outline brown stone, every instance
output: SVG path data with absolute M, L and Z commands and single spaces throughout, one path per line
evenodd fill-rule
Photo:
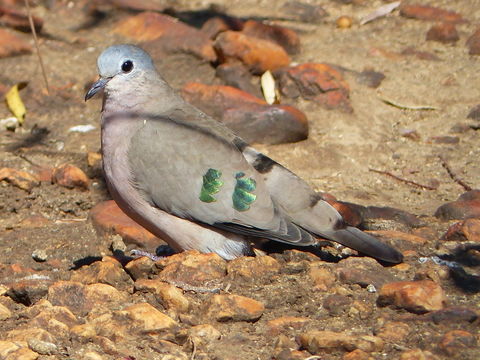
M 368 233 L 373 235 L 377 237 L 382 241 L 390 244 L 401 251 L 410 250 L 421 248 L 427 244 L 428 240 L 423 237 L 417 235 L 411 234 L 405 232 L 392 230 L 377 230 L 375 231 L 368 231 Z
M 0 181 L 4 180 L 21 189 L 25 190 L 29 192 L 35 187 L 40 185 L 39 178 L 34 174 L 24 171 L 11 168 L 0 168 Z M 0 28 L 0 37 L 2 30 Z M 0 58 L 1 56 L 1 48 L 0 50 Z
M 396 321 L 391 321 L 385 323 L 376 334 L 377 336 L 390 343 L 400 343 L 406 339 L 409 336 L 411 329 L 410 325 L 402 322 Z
M 153 260 L 146 256 L 143 256 L 132 260 L 126 264 L 125 269 L 130 275 L 134 279 L 132 280 L 137 280 L 142 278 L 146 278 L 150 275 L 154 273 L 155 267 Z
M 53 305 L 66 307 L 77 315 L 84 315 L 90 312 L 92 314 L 98 311 L 101 311 L 106 308 L 115 307 L 127 301 L 127 294 L 118 291 L 113 286 L 98 283 L 89 285 L 85 285 L 79 282 L 65 281 L 58 281 L 49 287 L 48 292 L 48 299 Z
M 187 312 L 190 307 L 190 303 L 187 297 L 184 296 L 182 290 L 172 285 L 157 279 L 140 279 L 135 282 L 135 291 L 146 292 L 151 292 L 155 294 L 158 298 L 159 302 L 167 309 L 173 309 L 179 312 Z
M 0 6 L 0 21 L 3 26 L 8 26 L 14 29 L 24 32 L 30 32 L 31 30 L 29 19 L 26 13 L 23 13 L 13 8 L 6 7 Z M 36 16 L 32 16 L 32 21 L 36 31 L 38 34 L 41 30 L 43 25 L 43 20 Z
M 286 331 L 290 331 L 293 329 L 297 330 L 305 327 L 312 320 L 305 317 L 283 316 L 278 318 L 271 320 L 266 323 L 268 333 L 271 335 L 276 335 L 282 332 Z
M 12 353 L 19 349 L 20 349 L 21 345 L 16 342 L 0 340 L 0 357 L 4 358 L 10 353 Z
M 309 130 L 307 118 L 303 112 L 294 107 L 286 105 L 272 105 L 268 106 L 262 105 L 251 104 L 246 106 L 226 110 L 221 121 L 248 143 L 258 143 L 270 145 L 295 142 L 305 140 L 308 136 Z
M 473 323 L 479 318 L 479 314 L 475 310 L 464 307 L 455 306 L 451 306 L 444 309 L 429 313 L 427 317 L 436 324 L 440 324 L 442 323 L 446 324 L 461 323 Z
M 349 112 L 353 111 L 349 99 L 350 87 L 339 72 L 327 64 L 315 63 L 306 63 L 297 66 L 281 69 L 276 72 L 275 76 L 278 81 L 280 90 L 283 95 L 289 98 L 296 98 L 301 97 L 305 99 L 314 101 L 325 107 L 330 109 L 337 108 Z
M 43 227 L 49 224 L 50 224 L 50 220 L 45 217 L 42 215 L 32 215 L 22 220 L 18 225 L 20 227 L 32 228 L 36 228 Z
M 28 348 L 21 348 L 8 354 L 4 359 L 5 360 L 34 360 L 38 359 L 40 355 L 37 353 L 33 351 Z
M 476 348 L 478 342 L 476 336 L 471 333 L 467 331 L 461 330 L 453 330 L 446 333 L 441 340 L 439 344 L 439 348 L 449 355 L 451 356 L 462 352 L 469 348 Z
M 0 29 L 0 58 L 14 56 L 31 53 L 32 52 L 32 48 L 28 43 L 24 41 L 20 38 L 13 34 L 3 29 Z
M 276 274 L 280 271 L 281 266 L 279 262 L 270 256 L 259 256 L 257 257 L 239 257 L 227 263 L 227 274 L 235 280 L 239 279 L 244 280 L 252 280 L 256 281 L 260 278 L 266 276 L 270 277 Z
M 186 100 L 217 120 L 222 122 L 249 143 L 275 144 L 299 141 L 308 137 L 308 122 L 304 113 L 294 107 L 286 105 L 268 105 L 265 101 L 239 89 L 230 86 L 216 85 L 206 85 L 199 83 L 187 83 L 181 92 Z
M 268 70 L 272 71 L 288 65 L 290 62 L 290 58 L 284 49 L 280 46 L 265 40 L 249 36 L 241 32 L 231 31 L 226 31 L 218 35 L 214 43 L 214 49 L 218 52 L 220 62 L 242 61 L 254 74 L 261 74 Z
M 438 360 L 439 358 L 428 351 L 424 351 L 420 349 L 411 349 L 413 350 L 408 350 L 403 352 L 400 356 L 400 360 Z
M 433 136 L 428 138 L 427 141 L 428 143 L 439 144 L 449 144 L 454 145 L 460 143 L 460 138 L 457 136 L 450 136 L 446 135 L 448 136 Z
M 141 303 L 133 305 L 126 308 L 119 313 L 125 314 L 133 323 L 132 325 L 138 330 L 142 332 L 158 332 L 173 328 L 178 325 L 173 319 L 156 309 L 148 303 Z
M 154 12 L 144 12 L 128 18 L 116 25 L 114 32 L 136 41 L 143 42 L 145 50 L 157 54 L 164 52 L 167 53 L 174 53 L 179 52 L 192 54 L 202 59 L 209 61 L 216 61 L 216 55 L 212 46 L 212 42 L 205 33 L 190 26 L 170 16 Z
M 55 342 L 54 337 L 47 331 L 43 329 L 36 327 L 27 327 L 29 328 L 24 328 L 11 330 L 7 332 L 4 336 L 5 340 L 10 340 L 22 342 L 26 342 L 30 339 L 35 339 L 44 341 L 49 342 Z
M 404 17 L 430 21 L 438 21 L 454 23 L 462 23 L 466 22 L 461 15 L 455 12 L 446 10 L 439 8 L 431 6 L 412 4 L 406 4 L 401 6 L 400 13 Z
M 164 258 L 156 262 L 156 266 L 162 270 L 157 278 L 180 287 L 185 285 L 198 286 L 204 286 L 207 284 L 222 281 L 226 274 L 226 261 L 218 255 L 214 253 L 203 254 L 195 250 L 190 250 Z
M 208 302 L 206 309 L 206 319 L 213 319 L 220 322 L 235 321 L 257 321 L 262 315 L 265 308 L 261 302 L 250 298 L 238 295 L 228 294 L 223 295 L 213 295 Z
M 429 29 L 426 35 L 426 40 L 442 42 L 443 43 L 454 43 L 459 40 L 459 36 L 455 24 L 447 22 L 446 23 L 442 23 L 434 25 Z
M 455 201 L 444 204 L 439 207 L 436 211 L 434 216 L 442 220 L 452 220 L 456 219 L 461 220 L 471 218 L 480 218 L 480 190 L 473 190 L 463 194 Z
M 191 327 L 188 331 L 188 335 L 192 338 L 196 346 L 203 346 L 211 344 L 215 341 L 220 339 L 221 333 L 216 328 L 209 324 L 202 324 L 195 326 Z
M 290 18 L 292 18 L 301 22 L 312 23 L 323 23 L 328 15 L 327 11 L 320 5 L 313 3 L 313 4 L 301 1 L 286 1 L 282 7 L 283 12 Z
M 133 284 L 132 280 L 123 269 L 120 263 L 111 261 L 102 260 L 93 263 L 87 266 L 82 267 L 74 272 L 70 279 L 71 281 L 80 282 L 86 284 L 101 283 L 110 285 L 120 289 L 125 289 Z
M 88 190 L 90 183 L 90 181 L 85 173 L 79 168 L 73 165 L 69 164 L 64 164 L 57 167 L 53 170 L 52 178 L 52 182 L 64 187 L 71 189 L 78 188 L 84 190 Z
M 442 309 L 446 303 L 446 298 L 442 288 L 437 284 L 430 280 L 423 280 L 419 281 L 406 281 L 387 283 L 380 289 L 378 301 L 379 305 L 383 306 L 392 304 L 397 307 L 402 308 L 415 313 L 423 313 Z
M 332 287 L 336 280 L 336 276 L 329 268 L 325 266 L 323 262 L 316 261 L 309 264 L 308 274 L 314 286 L 314 289 L 318 291 L 328 291 Z
M 475 31 L 468 39 L 466 43 L 467 46 L 469 50 L 469 54 L 472 55 L 480 55 L 480 27 L 475 30 Z
M 302 347 L 306 349 L 312 354 L 329 353 L 336 351 L 352 351 L 356 349 L 359 349 L 365 352 L 381 351 L 384 346 L 383 340 L 378 337 L 367 335 L 351 335 L 345 332 L 339 332 L 316 330 L 301 334 L 298 338 L 298 341 Z
M 254 20 L 249 20 L 244 23 L 242 31 L 246 35 L 272 42 L 282 47 L 290 54 L 297 54 L 300 50 L 300 39 L 296 32 L 281 26 L 265 24 Z
M 142 248 L 153 249 L 166 243 L 161 240 L 135 222 L 124 213 L 113 200 L 109 200 L 100 203 L 91 209 L 89 216 L 97 232 L 103 235 L 119 234 L 126 244 L 132 244 Z
M 340 294 L 331 294 L 324 298 L 322 305 L 324 309 L 328 311 L 329 315 L 334 316 L 339 316 L 345 314 L 349 312 L 351 308 L 353 303 L 353 299 L 348 296 Z
M 56 337 L 69 337 L 69 329 L 79 323 L 76 317 L 68 308 L 61 306 L 54 306 L 47 300 L 41 300 L 25 312 L 25 315 L 32 318 L 28 325 L 31 326 L 45 329 Z
M 475 106 L 470 110 L 468 116 L 467 114 L 467 118 L 475 120 L 480 120 L 480 104 L 479 104 Z M 467 132 L 470 128 L 467 124 Z M 480 33 L 480 28 L 479 30 L 479 35 Z M 480 34 L 479 37 L 480 39 Z M 479 52 L 480 54 L 480 49 Z
M 0 321 L 3 321 L 11 317 L 12 316 L 12 312 L 4 305 L 0 303 Z
M 216 16 L 207 20 L 202 26 L 201 31 L 206 33 L 210 39 L 215 39 L 219 33 L 230 30 L 239 31 L 243 29 L 244 21 L 238 18 L 227 16 Z
M 215 74 L 225 85 L 240 89 L 241 90 L 255 96 L 259 98 L 264 98 L 259 87 L 252 84 L 252 74 L 249 72 L 247 67 L 241 63 L 225 63 L 217 66 Z
M 395 280 L 395 278 L 390 271 L 382 266 L 374 259 L 365 257 L 350 257 L 339 262 L 336 268 L 337 277 L 342 282 L 348 284 L 357 284 L 363 287 L 367 287 L 369 285 L 373 285 L 378 289 L 384 284 Z
M 49 285 L 51 284 L 51 281 L 40 277 L 30 280 L 24 280 L 17 282 L 13 283 L 8 290 L 7 295 L 11 297 L 15 301 L 24 304 L 28 306 L 35 303 L 47 295 Z
M 401 54 L 404 55 L 409 55 L 414 56 L 419 59 L 421 60 L 434 61 L 439 61 L 440 59 L 438 56 L 430 52 L 426 51 L 419 50 L 412 46 L 410 46 L 402 50 Z
M 463 221 L 455 223 L 450 226 L 447 231 L 442 237 L 443 240 L 448 241 L 461 241 L 480 242 L 480 219 L 468 219 Z

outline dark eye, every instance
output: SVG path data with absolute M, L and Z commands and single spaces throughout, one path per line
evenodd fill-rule
M 122 64 L 121 68 L 124 73 L 126 73 L 130 72 L 133 68 L 133 62 L 129 60 L 127 60 Z

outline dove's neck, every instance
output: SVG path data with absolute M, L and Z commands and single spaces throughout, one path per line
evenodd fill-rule
M 113 78 L 107 85 L 105 95 L 103 110 L 104 115 L 123 113 L 137 114 L 135 115 L 144 114 L 150 116 L 158 116 L 169 112 L 183 102 L 182 98 L 174 91 L 158 73 L 154 72 L 144 72 L 135 78 L 129 80 Z

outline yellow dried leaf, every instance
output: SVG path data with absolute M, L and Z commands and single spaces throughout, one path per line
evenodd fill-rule
M 266 101 L 269 105 L 271 105 L 275 103 L 278 103 L 279 98 L 278 93 L 276 86 L 275 81 L 271 72 L 267 70 L 261 77 L 261 86 L 264 97 Z
M 15 85 L 6 93 L 5 98 L 8 108 L 17 119 L 20 125 L 22 125 L 24 121 L 26 113 L 26 109 L 24 104 L 20 97 L 19 90 L 25 87 L 26 83 L 22 82 Z

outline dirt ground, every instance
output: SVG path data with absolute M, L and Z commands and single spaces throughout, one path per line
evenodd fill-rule
M 307 114 L 310 127 L 309 139 L 297 143 L 256 147 L 305 179 L 318 190 L 330 193 L 341 200 L 364 205 L 390 206 L 421 216 L 439 237 L 450 225 L 431 217 L 439 205 L 456 199 L 465 190 L 448 175 L 439 157 L 443 157 L 460 178 L 472 188 L 480 188 L 480 132 L 470 129 L 459 132 L 451 129 L 458 124 L 475 124 L 476 120 L 466 119 L 470 109 L 480 103 L 480 57 L 470 56 L 464 42 L 480 23 L 480 0 L 424 1 L 424 3 L 461 13 L 469 22 L 456 26 L 461 39 L 452 45 L 426 40 L 424 36 L 433 23 L 400 17 L 397 12 L 362 26 L 357 21 L 384 2 L 367 0 L 355 2 L 327 0 L 320 3 L 329 14 L 317 23 L 291 21 L 282 6 L 286 1 L 169 1 L 179 15 L 205 10 L 213 3 L 228 15 L 260 19 L 296 30 L 300 34 L 302 49 L 293 59 L 294 63 L 323 62 L 349 69 L 343 73 L 351 88 L 352 113 L 326 109 L 307 101 L 291 102 Z M 46 96 L 38 60 L 35 54 L 0 59 L 0 83 L 8 87 L 20 81 L 28 81 L 28 85 L 21 93 L 27 109 L 25 127 L 16 132 L 0 131 L 0 166 L 32 171 L 38 166 L 52 167 L 68 162 L 82 168 L 93 181 L 89 191 L 71 190 L 45 183 L 29 193 L 4 182 L 0 182 L 0 251 L 3 265 L 18 264 L 40 271 L 47 271 L 53 279 L 68 279 L 78 259 L 110 255 L 109 242 L 98 236 L 87 218 L 90 209 L 99 202 L 110 198 L 100 172 L 87 166 L 86 153 L 100 151 L 100 98 L 84 103 L 83 97 L 88 86 L 96 77 L 96 58 L 106 46 L 127 41 L 111 32 L 117 22 L 132 13 L 105 5 L 105 19 L 87 27 L 91 19 L 84 8 L 85 2 L 56 1 L 52 9 L 37 5 L 32 11 L 44 20 L 40 44 L 52 95 Z M 243 355 L 233 358 L 227 351 L 208 353 L 211 359 L 266 359 L 272 357 L 273 339 L 264 336 L 266 321 L 283 315 L 304 316 L 314 319 L 315 326 L 332 330 L 362 329 L 370 333 L 378 324 L 378 316 L 357 317 L 347 313 L 333 316 L 321 306 L 326 294 L 312 293 L 303 272 L 281 275 L 274 281 L 263 280 L 256 284 L 233 284 L 233 291 L 241 295 L 254 296 L 268 302 L 269 314 L 259 322 L 224 324 L 218 326 L 225 340 L 222 346 Z M 170 83 L 179 89 L 188 81 L 218 83 L 213 66 L 191 56 L 177 54 L 156 60 L 159 69 Z M 397 347 L 390 345 L 384 352 L 373 355 L 376 359 L 395 359 L 404 348 L 420 348 L 432 351 L 440 358 L 448 356 L 438 351 L 435 345 L 447 328 L 429 323 L 414 322 L 412 336 Z M 478 309 L 478 296 L 461 292 L 448 279 L 442 283 L 451 304 Z M 378 88 L 372 89 L 358 82 L 354 74 L 367 69 L 382 72 L 386 77 Z M 347 291 L 354 299 L 374 307 L 376 295 L 352 285 Z M 368 169 L 382 170 L 421 184 L 440 183 L 436 190 L 424 190 Z M 45 250 L 50 258 L 59 259 L 58 269 L 32 259 L 32 251 Z M 409 46 L 436 55 L 438 60 L 424 60 L 400 53 Z M 22 220 L 40 214 L 49 220 L 43 227 L 21 226 Z M 338 29 L 334 21 L 341 15 L 349 15 L 356 21 L 350 29 Z M 0 325 L 0 336 L 23 322 L 20 317 Z M 449 135 L 460 138 L 457 144 L 435 143 L 432 137 Z M 408 106 L 431 106 L 434 110 L 401 109 L 386 103 L 381 99 Z M 85 133 L 68 132 L 73 125 L 94 125 L 95 130 Z M 462 359 L 477 359 L 480 352 L 471 349 L 454 355 Z M 432 256 L 436 248 L 431 244 L 420 250 L 418 256 Z M 417 130 L 418 140 L 402 136 L 405 130 Z M 47 359 L 80 359 L 80 357 L 58 355 L 41 357 Z M 10 116 L 7 107 L 0 103 L 0 119 Z M 478 325 L 459 326 L 478 336 Z M 382 316 L 399 316 L 398 311 L 385 309 Z M 409 280 L 416 273 L 413 269 L 402 277 Z M 341 359 L 343 355 L 331 354 L 324 359 Z M 19 33 L 22 38 L 31 42 L 31 35 Z M 147 352 L 144 358 L 157 358 Z

